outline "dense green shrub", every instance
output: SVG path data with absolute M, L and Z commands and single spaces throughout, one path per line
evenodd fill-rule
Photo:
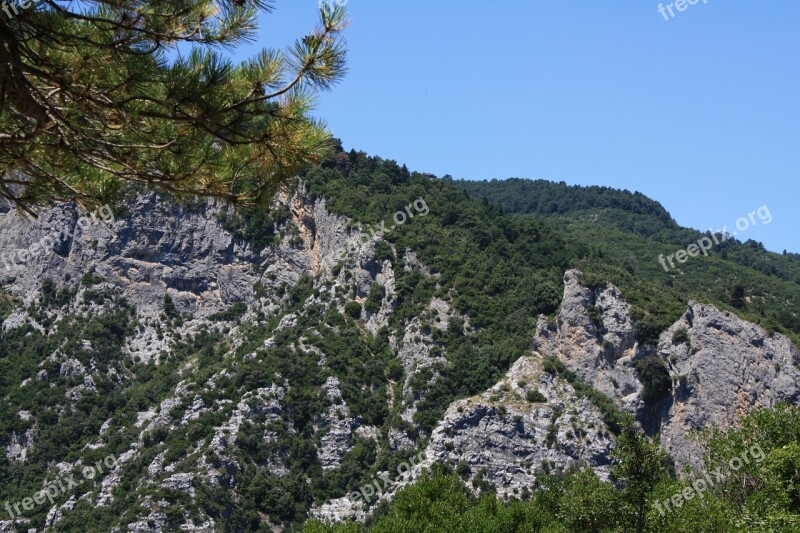
M 634 334 L 637 341 L 641 344 L 656 345 L 658 342 L 660 334 L 664 329 L 666 324 L 660 323 L 657 320 L 653 315 L 647 314 L 640 314 L 638 318 L 636 319 L 634 327 Z
M 537 390 L 528 390 L 526 394 L 526 398 L 528 402 L 533 403 L 547 403 L 547 398 Z
M 388 260 L 394 262 L 395 258 L 392 248 L 386 241 L 382 240 L 376 244 L 375 249 L 375 256 L 377 260 L 382 261 Z
M 359 302 L 351 301 L 345 305 L 345 312 L 350 316 L 355 319 L 360 319 L 362 312 L 362 306 Z
M 672 389 L 672 381 L 665 362 L 657 356 L 647 356 L 636 361 L 634 365 L 638 378 L 643 385 L 642 395 L 642 399 L 646 405 L 653 406 L 657 404 L 664 398 L 669 395 Z
M 672 345 L 686 344 L 690 344 L 691 340 L 687 330 L 682 328 L 677 330 L 673 333 L 672 340 Z
M 232 234 L 235 238 L 250 244 L 254 250 L 259 251 L 273 244 L 277 239 L 276 229 L 291 217 L 288 207 L 280 205 L 269 210 L 262 206 L 256 206 L 248 207 L 238 212 L 229 209 L 219 213 L 218 219 L 225 230 Z
M 364 308 L 367 312 L 374 313 L 380 310 L 381 304 L 385 296 L 385 287 L 378 283 L 374 283 L 371 287 L 367 298 L 364 305 Z

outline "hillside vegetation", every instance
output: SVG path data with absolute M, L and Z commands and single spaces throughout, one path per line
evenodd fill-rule
M 301 176 L 307 197 L 325 199 L 327 209 L 372 229 L 384 223 L 387 231 L 375 249 L 375 261 L 391 263 L 396 296 L 385 325 L 370 333 L 365 319 L 384 304 L 384 287 L 374 282 L 360 298 L 349 265 L 336 264 L 334 278 L 316 279 L 306 272 L 296 282 L 270 286 L 267 273 L 253 286 L 254 299 L 265 298 L 272 310 L 238 300 L 208 317 L 201 327 L 181 329 L 196 317 L 180 312 L 167 293 L 160 312 L 143 318 L 126 298 L 126 291 L 90 268 L 75 279 L 43 279 L 38 293 L 23 302 L 1 297 L 0 315 L 7 316 L 15 307 L 34 322 L 17 321 L 3 331 L 0 346 L 0 436 L 5 446 L 29 432 L 35 437 L 24 462 L 0 454 L 0 501 L 35 493 L 53 474 L 54 465 L 137 452 L 122 471 L 110 505 L 97 507 L 84 498 L 58 523 L 59 530 L 107 530 L 163 509 L 170 527 L 210 516 L 218 526 L 237 531 L 268 530 L 265 517 L 289 531 L 301 529 L 313 506 L 338 498 L 424 449 L 448 406 L 456 399 L 471 397 L 492 387 L 520 357 L 531 354 L 538 316 L 554 317 L 562 300 L 564 271 L 582 269 L 586 285 L 616 284 L 632 305 L 639 342 L 653 345 L 659 334 L 683 314 L 690 298 L 709 303 L 799 339 L 797 255 L 777 256 L 749 243 L 726 242 L 728 257 L 696 257 L 678 272 L 665 274 L 657 258 L 687 244 L 682 238 L 698 233 L 678 227 L 647 198 L 617 191 L 575 190 L 551 183 L 559 202 L 577 209 L 556 207 L 553 213 L 508 214 L 488 199 L 474 198 L 458 183 L 413 172 L 391 160 L 339 149 Z M 667 466 L 648 470 L 652 482 L 636 494 L 604 484 L 588 471 L 547 477 L 521 497 L 530 500 L 506 504 L 489 495 L 476 499 L 460 485 L 459 473 L 442 471 L 406 490 L 376 524 L 379 531 L 443 530 L 498 531 L 533 529 L 578 531 L 626 528 L 641 519 L 642 501 L 680 486 Z M 218 220 L 238 247 L 269 251 L 280 243 L 287 248 L 303 246 L 288 208 L 222 213 Z M 320 423 L 333 406 L 322 390 L 335 377 L 352 420 L 374 429 L 375 438 L 350 437 L 337 467 L 324 470 L 319 455 Z M 234 487 L 219 492 L 198 481 L 194 497 L 147 481 L 150 467 L 159 460 L 183 473 L 198 472 L 199 463 Z M 622 431 L 624 424 L 612 401 L 564 370 L 554 358 L 547 365 L 600 411 L 608 428 L 645 452 L 654 448 L 643 436 Z M 241 405 L 260 405 L 254 393 L 286 382 L 285 397 L 271 399 L 267 412 L 255 412 L 232 441 L 229 455 L 211 449 L 210 442 Z M 413 319 L 418 319 L 437 359 L 432 368 L 405 370 L 391 339 L 402 338 Z M 172 339 L 174 343 L 147 362 L 124 356 L 127 340 L 151 327 L 157 340 Z M 791 448 L 768 464 L 788 486 L 792 484 L 793 452 Z M 428 305 L 438 297 L 454 310 L 447 327 L 435 328 Z M 721 493 L 719 510 L 769 497 L 779 490 L 771 485 L 734 501 Z M 652 216 L 655 211 L 664 235 L 647 235 L 624 227 Z M 420 198 L 429 209 L 396 226 L 393 216 Z M 49 506 L 38 506 L 26 516 L 34 528 L 46 523 Z M 762 443 L 767 453 L 798 437 L 787 432 Z M 619 224 L 601 224 L 590 219 L 595 210 L 610 209 Z M 148 412 L 166 420 L 148 431 L 136 421 Z M 405 420 L 404 378 L 417 407 L 412 416 Z M 402 450 L 390 445 L 389 433 L 402 432 L 411 444 Z M 406 265 L 411 249 L 431 275 Z M 791 500 L 775 502 L 778 514 L 793 509 Z M 278 327 L 290 314 L 293 328 Z M 618 517 L 608 509 L 627 504 Z M 103 447 L 92 448 L 103 430 Z
M 501 181 L 453 181 L 455 185 L 469 193 L 471 197 L 499 207 L 506 213 L 554 220 L 571 239 L 601 244 L 602 261 L 585 262 L 582 268 L 618 285 L 631 298 L 632 291 L 652 302 L 650 309 L 656 315 L 663 314 L 674 294 L 684 301 L 694 299 L 731 310 L 768 330 L 791 335 L 797 345 L 800 328 L 800 254 L 768 252 L 761 243 L 751 240 L 742 242 L 732 237 L 714 245 L 709 256 L 693 258 L 667 273 L 659 262 L 659 256 L 673 254 L 710 234 L 679 226 L 661 204 L 639 193 L 597 186 L 569 186 L 564 183 L 513 178 Z M 657 302 L 664 294 L 668 298 L 662 305 Z M 734 292 L 741 292 L 743 298 L 734 298 Z M 659 294 L 650 292 L 656 287 Z
M 686 480 L 678 481 L 669 470 L 657 445 L 632 429 L 627 429 L 621 438 L 617 454 L 619 462 L 611 473 L 616 484 L 602 482 L 591 469 L 581 469 L 561 475 L 545 475 L 533 492 L 504 503 L 488 493 L 475 498 L 454 472 L 441 470 L 424 476 L 420 482 L 401 491 L 391 505 L 366 526 L 352 523 L 329 526 L 316 522 L 308 523 L 304 531 L 311 533 L 408 532 L 462 531 L 467 532 L 529 532 L 533 531 L 591 533 L 624 531 L 651 532 L 703 531 L 707 532 L 796 531 L 800 528 L 800 493 L 797 488 L 800 463 L 800 410 L 785 406 L 774 411 L 760 410 L 742 420 L 740 429 L 727 432 L 709 431 L 704 435 L 707 471 L 716 473 L 708 477 L 701 472 L 690 473 Z

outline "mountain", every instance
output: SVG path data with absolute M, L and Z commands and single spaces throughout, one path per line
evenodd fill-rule
M 662 286 L 679 287 L 685 299 L 700 297 L 703 292 L 714 292 L 718 302 L 725 304 L 731 301 L 732 286 L 750 287 L 746 305 L 737 305 L 738 312 L 771 331 L 776 330 L 791 335 L 798 331 L 797 310 L 797 287 L 800 283 L 800 254 L 785 252 L 781 254 L 768 252 L 761 243 L 751 240 L 743 242 L 728 234 L 705 232 L 679 226 L 660 204 L 641 194 L 596 186 L 569 186 L 563 183 L 513 178 L 505 181 L 453 181 L 455 185 L 467 191 L 471 197 L 500 207 L 505 213 L 546 218 L 558 221 L 562 228 L 576 238 L 603 243 L 601 263 L 609 263 Z M 675 269 L 661 259 L 704 239 L 712 245 L 702 254 L 725 261 L 691 261 Z M 770 298 L 754 287 L 773 282 L 775 277 L 790 283 L 774 285 L 768 292 L 779 299 L 783 293 L 793 300 L 779 305 L 770 312 L 760 297 Z M 771 214 L 767 206 L 761 206 L 756 223 L 771 223 Z M 604 276 L 611 280 L 612 273 L 606 272 Z M 728 284 L 727 289 L 720 282 Z
M 771 254 L 756 244 L 727 240 L 708 257 L 696 257 L 666 273 L 657 258 L 694 242 L 703 234 L 677 226 L 659 204 L 643 196 L 600 188 L 576 189 L 544 182 L 496 182 L 482 189 L 410 171 L 396 162 L 341 149 L 277 193 L 270 204 L 240 212 L 215 202 L 185 202 L 133 189 L 122 204 L 84 215 L 73 205 L 55 203 L 30 222 L 6 205 L 0 215 L 0 269 L 2 336 L 0 347 L 0 438 L 6 453 L 0 455 L 1 502 L 8 502 L 0 532 L 47 528 L 58 531 L 285 531 L 302 529 L 307 519 L 375 521 L 388 531 L 408 529 L 379 522 L 399 512 L 412 490 L 448 487 L 449 473 L 457 472 L 460 488 L 444 491 L 468 501 L 475 494 L 510 500 L 530 493 L 552 476 L 586 467 L 598 480 L 595 493 L 607 494 L 630 416 L 649 436 L 657 434 L 675 469 L 702 468 L 706 457 L 692 432 L 706 428 L 734 428 L 743 416 L 799 400 L 800 256 Z M 418 479 L 420 468 L 445 476 Z
M 513 178 L 506 180 L 476 181 L 460 180 L 454 183 L 475 198 L 485 198 L 491 203 L 500 206 L 506 213 L 523 214 L 533 214 L 545 217 L 561 217 L 613 225 L 618 228 L 645 236 L 674 232 L 681 229 L 662 205 L 638 192 L 632 193 L 607 187 L 595 186 L 569 186 L 562 182 L 557 183 L 544 180 L 529 180 Z

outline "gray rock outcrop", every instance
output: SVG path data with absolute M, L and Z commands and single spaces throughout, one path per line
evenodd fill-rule
M 693 302 L 689 303 L 686 313 L 662 335 L 658 347 L 658 355 L 667 363 L 674 385 L 671 403 L 663 416 L 659 430 L 664 448 L 676 459 L 676 463 L 699 465 L 699 450 L 689 434 L 710 426 L 729 427 L 735 425 L 738 419 L 758 407 L 774 407 L 779 401 L 797 404 L 800 400 L 800 377 L 798 353 L 791 340 L 780 334 L 770 335 L 763 329 L 726 311 L 720 311 L 713 306 Z M 679 331 L 686 332 L 689 342 L 673 342 L 673 335 Z
M 690 435 L 712 425 L 724 428 L 734 425 L 738 418 L 757 407 L 771 407 L 782 401 L 796 404 L 800 399 L 800 377 L 798 353 L 791 340 L 780 334 L 770 335 L 762 328 L 713 306 L 690 302 L 684 315 L 661 335 L 657 348 L 639 346 L 635 339 L 631 309 L 618 289 L 610 284 L 593 290 L 581 284 L 582 274 L 575 270 L 565 273 L 563 302 L 554 324 L 545 317 L 539 317 L 535 346 L 544 354 L 557 357 L 582 380 L 614 399 L 620 408 L 635 415 L 648 431 L 660 434 L 663 447 L 673 456 L 679 468 L 686 464 L 701 466 L 702 449 Z M 664 361 L 673 383 L 672 393 L 654 408 L 645 407 L 640 398 L 642 387 L 632 364 L 636 359 L 654 353 Z M 689 338 L 689 342 L 672 342 L 678 330 Z

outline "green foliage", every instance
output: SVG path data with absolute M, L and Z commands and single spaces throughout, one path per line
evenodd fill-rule
M 677 330 L 673 333 L 672 340 L 673 345 L 685 344 L 689 345 L 691 344 L 691 340 L 687 330 L 682 328 Z
M 375 249 L 375 256 L 377 260 L 382 261 L 388 260 L 393 262 L 395 259 L 393 251 L 390 245 L 386 241 L 382 240 L 376 244 Z
M 70 302 L 76 291 L 65 286 L 59 289 L 51 278 L 45 278 L 42 282 L 40 290 L 41 292 L 41 298 L 40 303 L 43 308 L 61 308 Z
M 783 470 L 783 466 L 795 460 L 793 455 L 800 440 L 800 406 L 779 405 L 776 409 L 760 409 L 743 418 L 736 428 L 726 431 L 714 427 L 704 433 L 706 452 L 704 459 L 708 468 L 721 468 L 729 474 L 724 485 L 718 486 L 719 494 L 725 493 L 734 503 L 744 504 L 759 488 L 770 492 L 776 488 L 776 484 L 786 483 L 790 495 L 795 491 L 793 478 L 796 474 L 788 470 Z M 746 463 L 736 473 L 732 472 L 731 459 L 749 457 L 750 461 Z M 790 477 L 781 478 L 780 470 Z M 792 507 L 795 511 L 800 512 L 800 508 Z M 791 503 L 785 500 L 781 503 Z
M 396 382 L 403 378 L 404 372 L 403 366 L 401 362 L 397 359 L 391 359 L 387 365 L 386 370 L 386 374 L 389 379 Z
M 211 321 L 238 321 L 247 312 L 247 304 L 243 302 L 235 302 L 225 310 L 212 314 L 207 318 Z
M 4 321 L 13 311 L 16 307 L 13 297 L 9 295 L 2 291 L 0 291 L 0 321 Z
M 501 216 L 497 209 L 474 201 L 450 184 L 405 171 L 398 163 L 352 151 L 333 156 L 303 176 L 311 196 L 327 198 L 330 209 L 348 216 L 366 225 L 376 225 L 418 198 L 423 198 L 430 211 L 426 216 L 417 216 L 385 235 L 384 240 L 398 251 L 396 259 L 387 247 L 381 256 L 394 262 L 397 301 L 390 318 L 390 327 L 397 333 L 410 319 L 420 316 L 434 295 L 446 298 L 457 311 L 468 316 L 475 333 L 464 335 L 464 322 L 454 318 L 446 331 L 433 330 L 436 344 L 448 362 L 438 371 L 441 377 L 432 383 L 416 382 L 421 399 L 416 421 L 426 430 L 431 430 L 448 404 L 457 398 L 472 395 L 489 387 L 505 372 L 513 361 L 529 352 L 530 337 L 540 313 L 553 314 L 561 301 L 563 271 L 570 266 L 570 257 L 583 254 L 585 248 L 560 239 L 556 228 L 539 221 Z M 421 261 L 437 274 L 436 278 L 426 276 L 417 268 L 405 268 L 402 251 L 413 249 Z M 376 310 L 380 295 L 373 293 L 367 304 L 369 310 Z
M 548 427 L 544 442 L 546 447 L 549 449 L 553 449 L 556 446 L 557 442 L 558 426 L 553 421 Z M 553 418 L 557 418 L 555 415 Z
M 713 247 L 710 257 L 697 257 L 682 265 L 680 275 L 664 271 L 658 260 L 660 254 L 667 256 L 711 234 L 678 226 L 660 204 L 640 194 L 600 187 L 567 186 L 563 183 L 510 179 L 502 181 L 456 181 L 451 183 L 469 192 L 476 200 L 486 198 L 490 204 L 500 206 L 505 212 L 556 220 L 569 241 L 585 243 L 603 243 L 602 249 L 593 249 L 590 257 L 582 258 L 577 266 L 584 272 L 584 282 L 589 286 L 611 282 L 621 289 L 627 301 L 633 303 L 642 316 L 651 315 L 653 319 L 637 325 L 637 337 L 640 342 L 656 344 L 658 335 L 685 311 L 687 300 L 695 300 L 734 310 L 745 319 L 760 324 L 771 332 L 780 332 L 790 336 L 800 345 L 800 254 L 773 254 L 755 241 L 741 242 L 731 238 Z M 746 293 L 757 305 L 746 305 Z M 737 280 L 732 288 L 730 280 Z
M 666 454 L 657 442 L 650 440 L 630 419 L 617 438 L 617 446 L 614 453 L 619 462 L 612 468 L 612 480 L 622 485 L 623 502 L 624 507 L 618 510 L 623 514 L 627 512 L 632 516 L 627 521 L 633 524 L 635 531 L 640 532 L 645 530 L 647 518 L 647 512 L 651 494 L 659 483 L 667 478 L 667 472 L 664 466 L 666 462 Z
M 105 279 L 95 274 L 94 267 L 87 272 L 83 276 L 81 280 L 81 286 L 87 287 L 105 282 Z
M 705 471 L 688 472 L 685 480 L 666 483 L 655 492 L 649 516 L 653 530 L 672 531 L 683 529 L 714 531 L 796 531 L 800 525 L 800 511 L 797 488 L 800 459 L 798 448 L 800 441 L 800 407 L 783 405 L 773 409 L 758 409 L 741 419 L 736 427 L 725 431 L 711 427 L 703 433 L 701 441 L 705 449 Z M 679 506 L 672 505 L 669 512 L 664 512 L 664 502 L 674 494 L 678 494 L 692 487 L 692 480 L 702 479 L 707 471 L 714 482 L 701 498 L 695 497 Z M 654 504 L 659 503 L 661 510 Z
M 634 367 L 637 373 L 638 378 L 643 385 L 642 395 L 642 399 L 647 406 L 654 406 L 660 402 L 663 398 L 669 395 L 672 389 L 672 382 L 666 364 L 660 357 L 652 356 L 646 356 L 634 362 Z
M 657 345 L 661 333 L 669 325 L 663 322 L 659 322 L 656 317 L 650 314 L 637 313 L 634 329 L 634 334 L 637 341 L 641 344 Z
M 547 403 L 547 398 L 537 390 L 528 390 L 526 393 L 526 398 L 528 402 L 533 403 Z
M 164 300 L 164 312 L 165 316 L 169 319 L 180 319 L 181 315 L 175 306 L 173 301 L 169 295 L 165 293 Z
M 592 305 L 588 309 L 588 314 L 590 319 L 592 323 L 595 327 L 598 332 L 602 332 L 603 326 L 602 320 L 600 316 L 596 306 Z
M 146 183 L 166 193 L 182 196 L 220 197 L 232 201 L 264 200 L 274 188 L 328 151 L 330 136 L 321 123 L 310 115 L 315 95 L 337 83 L 345 72 L 345 50 L 341 35 L 347 24 L 343 7 L 320 8 L 320 25 L 284 51 L 266 49 L 236 65 L 222 54 L 220 47 L 232 48 L 253 38 L 259 14 L 271 10 L 271 2 L 260 0 L 225 1 L 189 0 L 176 6 L 162 2 L 101 0 L 80 5 L 46 2 L 26 5 L 19 14 L 3 21 L 3 42 L 14 60 L 2 63 L 0 78 L 13 81 L 16 90 L 0 90 L 0 194 L 26 210 L 52 199 L 99 203 L 118 196 L 128 183 Z M 187 54 L 173 54 L 178 45 L 186 46 Z
M 733 308 L 738 309 L 744 309 L 746 304 L 745 299 L 745 288 L 740 284 L 736 284 L 731 291 L 731 295 L 730 304 Z
M 346 314 L 350 316 L 355 319 L 360 319 L 362 312 L 362 306 L 359 302 L 351 301 L 346 304 L 344 309 Z
M 557 519 L 567 531 L 586 532 L 593 532 L 616 531 L 617 527 L 625 524 L 624 515 L 620 511 L 620 505 L 624 504 L 620 495 L 613 485 L 601 481 L 593 471 L 586 469 L 570 475 L 565 478 L 561 487 L 562 492 L 558 502 Z
M 364 308 L 367 312 L 374 313 L 380 310 L 381 304 L 385 296 L 385 287 L 378 283 L 373 283 L 367 298 L 364 304 Z
M 104 448 L 100 450 L 87 450 L 87 444 L 96 442 L 102 423 L 112 417 L 120 420 L 132 415 L 134 421 L 137 409 L 160 400 L 157 386 L 150 390 L 149 399 L 140 403 L 132 398 L 121 363 L 122 346 L 135 327 L 132 310 L 123 300 L 111 299 L 113 310 L 104 312 L 90 309 L 86 306 L 74 313 L 68 312 L 56 323 L 47 325 L 53 328 L 52 335 L 46 335 L 28 325 L 3 331 L 0 340 L 0 394 L 5 399 L 0 405 L 0 444 L 5 446 L 13 433 L 19 435 L 36 425 L 36 438 L 25 463 L 8 463 L 4 454 L 0 460 L 0 499 L 16 501 L 41 489 L 44 479 L 52 479 L 52 465 L 59 462 L 83 460 L 85 464 L 92 464 L 110 454 L 121 455 L 130 445 L 121 434 L 110 435 Z M 92 365 L 98 370 L 93 375 L 94 389 L 84 388 L 74 403 L 67 400 L 66 393 L 83 384 L 83 377 L 62 375 L 58 364 L 48 358 L 59 348 L 86 367 Z M 102 509 L 95 511 L 79 506 L 76 517 L 85 519 L 91 515 L 93 524 L 109 524 L 110 514 Z M 50 506 L 38 506 L 25 515 L 31 519 L 31 526 L 42 527 Z M 45 281 L 45 304 L 54 306 L 58 297 L 53 286 Z M 32 316 L 40 315 L 42 309 L 34 308 L 25 309 Z M 24 411 L 30 412 L 31 420 L 22 420 L 18 413 Z M 58 504 L 62 505 L 70 495 L 60 495 Z M 22 388 L 18 385 L 26 379 L 29 383 Z M 117 382 L 109 378 L 113 374 L 119 377 Z M 176 380 L 166 385 L 174 387 Z
M 477 499 L 471 496 L 455 474 L 434 474 L 425 477 L 416 484 L 401 491 L 390 507 L 386 515 L 380 518 L 369 530 L 379 532 L 414 531 L 436 533 L 443 531 L 456 531 L 483 532 L 487 531 L 510 532 L 537 531 L 548 522 L 548 510 L 539 506 L 529 505 L 516 501 L 507 504 L 497 500 L 493 495 L 487 495 Z M 334 531 L 341 531 L 336 527 Z
M 232 234 L 235 238 L 250 244 L 254 250 L 259 251 L 274 244 L 279 237 L 276 231 L 279 226 L 287 221 L 292 216 L 287 206 L 279 206 L 271 210 L 261 206 L 247 207 L 237 212 L 230 209 L 225 209 L 218 214 L 218 218 L 224 229 Z
M 637 233 L 647 236 L 666 230 L 676 230 L 678 226 L 663 206 L 640 193 L 636 193 L 598 186 L 569 186 L 562 182 L 558 183 L 542 180 L 529 180 L 514 178 L 508 180 L 474 181 L 460 180 L 453 183 L 466 190 L 476 199 L 486 198 L 490 203 L 500 206 L 506 213 L 531 214 L 547 217 L 565 217 L 579 219 L 593 218 L 595 223 L 604 224 L 613 224 L 623 230 Z

